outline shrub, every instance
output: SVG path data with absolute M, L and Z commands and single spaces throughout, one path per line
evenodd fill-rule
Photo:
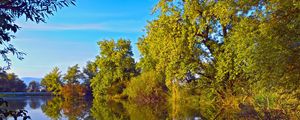
M 133 78 L 132 78 L 125 91 L 128 96 L 130 100 L 133 100 L 137 102 L 146 103 L 156 103 L 154 102 L 164 101 L 166 97 L 166 94 L 167 90 L 165 85 L 163 76 L 153 71 L 149 71 L 151 72 L 145 72 L 140 75 L 140 76 Z
M 80 98 L 85 96 L 85 92 L 86 90 L 85 86 L 78 84 L 67 84 L 63 86 L 62 89 L 62 94 L 64 98 L 68 100 L 69 99 L 75 99 Z

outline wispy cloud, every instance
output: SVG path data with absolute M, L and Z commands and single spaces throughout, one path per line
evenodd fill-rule
M 118 22 L 115 24 L 107 23 L 103 24 L 99 23 L 83 24 L 51 24 L 45 23 L 41 24 L 27 23 L 18 23 L 23 30 L 29 30 L 48 31 L 77 31 L 84 30 L 97 31 L 116 32 L 126 32 L 124 33 L 131 32 L 140 32 L 143 30 L 135 25 L 134 26 L 134 22 L 125 23 L 118 23 Z
M 27 24 L 22 23 L 19 25 L 23 28 L 21 29 L 37 30 L 49 31 L 50 30 L 105 30 L 105 27 L 103 25 L 99 24 Z
M 137 16 L 135 15 L 138 15 L 142 13 L 130 12 L 109 12 L 111 13 L 107 12 L 102 12 L 96 11 L 98 12 L 80 12 L 76 14 L 69 14 L 64 16 L 60 16 L 60 17 L 76 19 L 80 18 L 91 19 L 106 19 L 119 18 L 121 19 L 125 17 L 125 18 Z

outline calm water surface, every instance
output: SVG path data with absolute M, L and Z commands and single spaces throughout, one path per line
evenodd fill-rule
M 201 117 L 200 113 L 196 109 L 195 111 L 191 110 L 187 112 L 181 113 L 183 111 L 179 111 L 175 114 L 170 114 L 174 112 L 165 105 L 158 105 L 158 104 L 151 106 L 139 105 L 131 104 L 127 102 L 106 102 L 102 101 L 76 100 L 72 100 L 66 101 L 58 97 L 52 97 L 48 96 L 44 97 L 35 96 L 27 97 L 21 96 L 23 97 L 3 97 L 4 100 L 8 101 L 8 107 L 7 109 L 11 110 L 24 109 L 28 111 L 28 115 L 30 116 L 32 120 L 93 120 L 120 120 L 118 119 L 125 120 L 155 120 L 166 119 L 172 117 L 190 119 L 200 119 Z M 7 119 L 11 120 L 14 118 L 9 118 Z M 17 118 L 21 120 L 23 118 Z
M 54 119 L 61 120 L 66 120 L 70 119 L 74 120 L 79 119 L 89 119 L 88 117 L 90 113 L 89 111 L 90 105 L 91 107 L 91 102 L 85 101 L 75 101 L 77 102 L 64 101 L 60 98 L 58 97 L 44 96 L 33 96 L 27 97 L 21 96 L 23 97 L 3 97 L 4 100 L 8 101 L 8 107 L 4 107 L 10 110 L 24 109 L 28 111 L 28 115 L 30 116 L 32 120 L 50 120 Z M 13 120 L 13 118 L 8 118 L 9 120 Z M 17 118 L 21 120 L 24 118 Z M 80 108 L 78 107 L 83 107 L 84 108 Z
M 105 102 L 100 100 L 64 100 L 59 97 L 39 97 L 37 96 L 27 97 L 21 96 L 23 97 L 4 97 L 5 100 L 8 101 L 8 109 L 12 110 L 23 109 L 27 110 L 30 117 L 34 120 L 171 120 L 169 119 L 178 120 L 199 120 L 222 119 L 230 120 L 233 119 L 266 119 L 288 119 L 280 110 L 276 110 L 271 113 L 265 113 L 264 112 L 258 113 L 253 109 L 246 106 L 240 106 L 246 109 L 236 110 L 218 109 L 215 107 L 206 106 L 202 106 L 198 104 L 192 105 L 190 102 L 189 104 L 173 105 L 166 103 L 157 104 L 151 105 L 140 105 L 134 104 L 127 102 L 122 101 L 118 102 L 112 101 Z M 299 116 L 296 115 L 293 119 L 299 119 Z M 11 120 L 14 118 L 9 118 L 7 119 Z M 266 118 L 267 114 L 270 117 Z M 19 120 L 23 120 L 20 117 Z

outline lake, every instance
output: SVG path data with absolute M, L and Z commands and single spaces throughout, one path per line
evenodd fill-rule
M 7 109 L 11 110 L 24 109 L 28 111 L 28 115 L 30 116 L 32 120 L 66 120 L 68 119 L 73 120 L 80 119 L 91 120 L 95 119 L 103 120 L 130 119 L 134 120 L 149 119 L 149 120 L 164 119 L 170 117 L 167 105 L 157 105 L 151 106 L 141 105 L 141 106 L 128 103 L 129 102 L 115 102 L 111 101 L 107 102 L 101 101 L 94 101 L 94 102 L 87 100 L 79 100 L 65 101 L 59 97 L 43 96 L 45 97 L 37 96 L 22 96 L 20 97 L 3 97 L 4 100 L 8 101 L 8 105 Z M 190 111 L 191 115 L 184 115 L 185 118 L 200 118 L 200 114 Z M 11 120 L 14 118 L 9 118 L 7 119 Z M 23 118 L 17 118 L 21 120 Z
M 24 109 L 28 111 L 28 115 L 30 116 L 32 120 L 48 120 L 57 119 L 61 120 L 74 119 L 89 119 L 90 115 L 89 114 L 89 109 L 92 105 L 91 102 L 85 101 L 83 102 L 82 100 L 75 103 L 64 101 L 59 97 L 45 96 L 25 96 L 17 97 L 14 96 L 10 97 L 2 97 L 4 100 L 8 101 L 8 107 L 4 107 L 10 110 Z M 8 118 L 12 120 L 14 119 L 12 118 Z M 23 118 L 17 118 L 21 120 Z M 85 107 L 81 108 L 79 108 L 83 106 Z
M 248 108 L 245 109 L 249 111 L 224 109 L 219 109 L 215 107 L 209 106 L 202 106 L 198 104 L 193 105 L 191 104 L 183 104 L 177 105 L 165 103 L 161 103 L 149 105 L 141 105 L 129 103 L 130 102 L 121 101 L 115 102 L 117 101 L 89 100 L 72 100 L 66 101 L 59 97 L 43 96 L 45 97 L 37 96 L 33 96 L 27 97 L 24 96 L 20 97 L 3 97 L 4 100 L 8 101 L 8 105 L 7 109 L 12 110 L 20 109 L 24 109 L 28 111 L 28 115 L 30 116 L 32 120 L 98 120 L 164 120 L 168 119 L 179 120 L 183 119 L 186 120 L 196 120 L 219 119 L 260 119 L 261 113 L 257 113 Z M 11 120 L 14 118 L 9 118 L 7 119 Z M 21 120 L 23 118 L 17 118 Z

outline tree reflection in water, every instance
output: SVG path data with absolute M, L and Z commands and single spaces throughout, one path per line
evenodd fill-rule
M 57 120 L 61 118 L 62 116 L 61 112 L 62 106 L 62 99 L 59 97 L 56 97 L 52 98 L 53 99 L 47 101 L 46 103 L 41 106 L 42 111 L 49 117 L 54 120 Z
M 86 100 L 82 99 L 65 100 L 60 97 L 9 97 L 4 99 L 7 100 L 9 105 L 4 109 L 17 111 L 19 110 L 28 109 L 29 115 L 35 113 L 31 116 L 36 118 L 33 119 L 47 119 L 46 116 L 50 119 L 57 120 L 62 119 L 77 120 L 75 119 L 104 120 L 132 120 L 141 119 L 145 120 L 170 119 L 234 119 L 274 119 L 278 118 L 283 119 L 287 119 L 287 117 L 282 110 L 260 110 L 246 104 L 241 104 L 236 107 L 225 107 L 225 108 L 215 105 L 205 105 L 195 102 L 186 102 L 174 104 L 167 103 L 143 104 L 137 104 L 126 101 L 107 101 L 99 99 L 93 99 L 93 101 Z M 30 110 L 35 109 L 40 110 L 40 115 L 34 115 L 37 113 Z
M 129 116 L 127 112 L 122 103 L 120 103 L 112 101 L 106 101 L 99 99 L 94 99 L 93 101 L 93 105 L 91 109 L 91 113 L 93 117 L 93 118 L 101 120 L 118 120 L 129 119 Z
M 214 105 L 200 105 L 200 103 L 184 103 L 178 104 L 160 103 L 143 105 L 139 104 L 131 103 L 127 101 L 123 101 L 119 102 L 99 100 L 93 99 L 93 105 L 91 109 L 91 114 L 95 120 L 146 120 L 181 119 L 204 119 L 202 120 L 211 119 L 241 119 L 245 120 L 266 119 L 275 119 L 279 118 L 283 120 L 288 119 L 288 118 L 281 110 L 256 111 L 253 106 L 246 105 L 240 104 L 241 108 L 231 107 L 229 106 L 224 108 L 220 106 Z
M 142 120 L 140 119 L 147 120 L 164 120 L 168 118 L 168 114 L 169 114 L 167 105 L 163 103 L 151 104 L 146 105 L 142 104 L 135 104 L 127 102 L 124 102 L 123 104 L 126 109 L 127 110 L 130 117 L 130 119 L 135 120 Z
M 193 106 L 187 107 L 188 105 L 184 107 L 182 106 L 176 106 L 179 107 L 176 111 L 177 112 L 172 111 L 172 107 L 170 107 L 167 103 L 145 104 L 137 104 L 124 101 L 122 102 L 107 101 L 101 100 L 95 100 L 94 98 L 93 102 L 93 106 L 91 110 L 91 114 L 93 115 L 94 119 L 105 120 L 153 120 L 174 119 L 193 119 L 197 117 L 201 117 L 199 109 L 194 109 L 198 107 Z
M 49 100 L 44 104 L 41 106 L 43 112 L 50 118 L 54 120 L 57 120 L 63 118 L 61 117 L 66 117 L 70 120 L 83 119 L 89 118 L 92 116 L 89 116 L 89 112 L 91 105 L 91 104 L 88 100 L 80 99 L 64 100 L 60 97 L 55 97 L 50 100 Z
M 37 109 L 41 107 L 41 100 L 40 102 L 41 99 L 32 98 L 32 96 L 29 100 L 29 105 L 31 109 Z
M 87 117 L 89 113 L 89 105 L 88 101 L 86 101 L 82 99 L 74 99 L 70 100 L 67 100 L 63 101 L 63 103 L 62 107 L 64 115 L 66 115 L 69 119 L 70 120 L 83 119 Z

